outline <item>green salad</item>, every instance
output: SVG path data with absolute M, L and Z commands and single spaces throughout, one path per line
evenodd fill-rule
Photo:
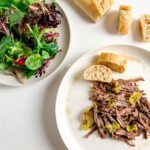
M 51 60 L 55 58 L 56 54 L 60 51 L 57 41 L 59 34 L 55 31 L 61 23 L 62 16 L 61 12 L 57 8 L 56 3 L 52 2 L 53 3 L 47 3 L 43 1 L 39 0 L 5 0 L 2 2 L 0 2 L 0 71 L 6 74 L 13 75 L 21 83 L 23 83 L 22 78 L 20 77 L 20 73 L 28 79 L 33 76 L 38 77 L 42 76 L 45 72 L 47 67 L 48 67 Z

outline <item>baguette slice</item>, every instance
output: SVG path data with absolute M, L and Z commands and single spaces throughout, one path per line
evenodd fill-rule
M 114 0 L 96 0 L 97 2 L 98 7 L 99 6 L 100 11 L 102 15 L 101 16 L 105 14 L 106 12 L 110 10 L 114 3 Z
M 150 15 L 142 15 L 140 18 L 140 23 L 139 21 L 140 25 L 140 28 L 142 36 L 142 40 L 146 42 L 150 42 Z
M 95 22 L 97 22 L 100 18 L 103 15 L 111 8 L 114 3 L 114 0 L 71 0 L 74 1 L 75 4 L 80 8 Z
M 94 22 L 97 22 L 101 16 L 101 13 L 98 6 L 96 2 L 96 0 L 73 0 L 75 4 L 85 12 Z
M 91 66 L 85 70 L 83 76 L 85 80 L 94 81 L 107 82 L 111 82 L 112 80 L 112 73 L 111 69 L 108 68 L 108 67 L 101 65 L 95 65 Z
M 119 24 L 118 33 L 121 34 L 128 34 L 131 24 L 132 16 L 132 8 L 129 6 L 128 6 L 122 5 L 124 6 L 120 6 L 119 15 Z
M 99 57 L 98 64 L 104 65 L 112 69 L 113 70 L 118 72 L 121 73 L 125 71 L 127 66 L 127 60 L 123 57 L 120 55 L 119 55 L 112 53 L 101 53 Z

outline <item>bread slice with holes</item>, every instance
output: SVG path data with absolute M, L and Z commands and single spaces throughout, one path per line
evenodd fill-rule
M 85 80 L 94 81 L 107 82 L 111 82 L 112 80 L 112 73 L 111 69 L 110 69 L 107 67 L 103 65 L 95 65 L 91 66 L 84 71 L 83 76 Z
M 108 67 L 113 70 L 118 72 L 121 73 L 125 71 L 127 66 L 127 61 L 123 56 L 116 54 L 112 53 L 108 53 L 105 52 L 101 53 L 98 60 L 98 64 L 107 66 Z

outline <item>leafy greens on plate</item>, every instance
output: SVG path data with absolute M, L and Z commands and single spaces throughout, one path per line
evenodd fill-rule
M 16 77 L 20 83 L 23 83 L 20 77 L 20 73 L 21 74 L 25 75 L 27 79 L 33 76 L 37 77 L 42 75 L 45 71 L 48 66 L 51 59 L 55 58 L 55 56 L 60 50 L 57 41 L 59 34 L 55 31 L 61 23 L 62 14 L 57 9 L 56 3 L 52 2 L 53 3 L 47 3 L 41 0 L 12 0 L 10 1 L 6 0 L 2 1 L 4 2 L 0 2 L 0 71 L 7 74 L 12 75 Z

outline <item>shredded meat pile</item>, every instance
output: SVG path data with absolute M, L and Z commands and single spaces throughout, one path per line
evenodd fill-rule
M 146 94 L 138 88 L 137 82 L 139 81 L 143 81 L 143 78 L 135 78 L 137 79 L 125 80 L 121 79 L 117 80 L 115 80 L 110 83 L 95 82 L 92 88 L 92 95 L 91 99 L 94 101 L 94 105 L 90 111 L 92 112 L 93 120 L 92 130 L 84 137 L 89 137 L 94 131 L 98 131 L 99 134 L 101 138 L 111 137 L 112 138 L 118 140 L 122 140 L 124 141 L 131 146 L 135 146 L 133 142 L 138 135 L 139 137 L 142 133 L 146 139 L 148 138 L 150 131 L 150 104 L 145 96 Z

